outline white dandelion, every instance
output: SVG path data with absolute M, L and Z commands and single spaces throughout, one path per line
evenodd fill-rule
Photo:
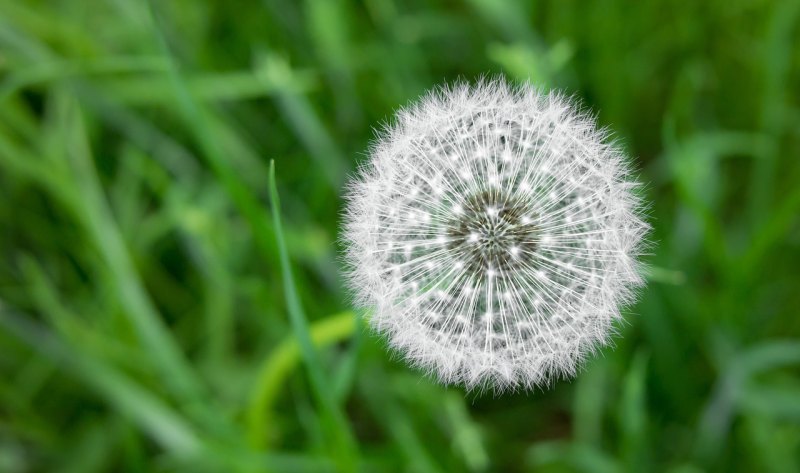
M 621 307 L 632 301 L 635 289 L 643 283 L 637 261 L 646 229 L 627 158 L 589 118 L 558 92 L 543 93 L 527 83 L 516 87 L 501 79 L 482 81 L 473 87 L 463 83 L 429 92 L 419 102 L 399 111 L 396 121 L 385 129 L 371 150 L 370 158 L 350 186 L 344 229 L 349 281 L 359 305 L 369 308 L 371 325 L 413 364 L 437 376 L 443 382 L 475 387 L 529 388 L 575 374 L 583 357 L 608 342 Z

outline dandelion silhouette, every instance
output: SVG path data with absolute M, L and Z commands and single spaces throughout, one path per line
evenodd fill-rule
M 372 148 L 370 158 L 349 188 L 344 238 L 347 246 L 348 278 L 359 305 L 371 308 L 370 324 L 412 363 L 432 373 L 443 382 L 498 389 L 529 388 L 574 374 L 585 356 L 608 342 L 621 307 L 632 301 L 635 289 L 643 283 L 637 258 L 647 226 L 641 218 L 641 200 L 635 195 L 627 158 L 590 119 L 559 93 L 543 93 L 528 84 L 512 86 L 502 79 L 483 81 L 472 87 L 462 83 L 432 91 L 415 104 L 398 112 L 397 120 L 386 128 Z

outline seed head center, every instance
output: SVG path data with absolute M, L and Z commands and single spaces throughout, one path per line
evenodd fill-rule
M 447 230 L 451 249 L 459 253 L 459 257 L 465 262 L 470 269 L 483 272 L 491 270 L 509 270 L 525 263 L 525 258 L 536 249 L 536 228 L 525 204 L 521 201 L 505 192 L 493 190 L 478 193 L 468 197 L 460 206 L 460 212 L 447 223 Z

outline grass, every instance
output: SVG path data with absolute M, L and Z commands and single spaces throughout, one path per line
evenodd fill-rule
M 793 1 L 530 2 L 265 1 L 223 2 L 116 0 L 0 0 L 0 397 L 0 472 L 189 471 L 488 471 L 601 472 L 800 471 L 800 165 L 800 7 Z M 342 186 L 364 157 L 374 130 L 398 108 L 439 82 L 498 73 L 576 94 L 634 157 L 647 191 L 654 241 L 646 289 L 619 329 L 620 336 L 575 378 L 535 392 L 495 396 L 441 387 L 397 360 L 355 314 L 340 280 L 338 239 Z

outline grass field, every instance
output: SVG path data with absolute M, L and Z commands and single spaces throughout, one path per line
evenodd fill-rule
M 363 0 L 244 0 L 236 2 L 176 0 L 0 0 L 0 472 L 261 472 L 303 471 L 514 472 L 798 472 L 800 463 L 800 2 L 755 0 L 544 2 Z M 633 157 L 645 190 L 653 232 L 647 286 L 619 329 L 619 336 L 576 377 L 533 392 L 496 395 L 442 387 L 400 362 L 354 313 L 340 276 L 339 233 L 343 184 L 365 155 L 375 130 L 397 109 L 438 83 L 497 73 L 575 94 Z

